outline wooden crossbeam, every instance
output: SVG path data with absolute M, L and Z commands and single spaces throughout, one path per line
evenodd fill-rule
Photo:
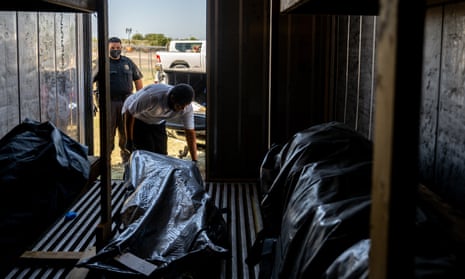
M 95 247 L 91 247 L 84 251 L 26 251 L 20 256 L 19 261 L 20 264 L 44 264 L 58 266 L 67 266 L 74 265 L 81 259 L 95 255 L 96 251 Z

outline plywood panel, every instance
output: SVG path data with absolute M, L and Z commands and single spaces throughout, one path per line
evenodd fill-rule
M 375 58 L 374 60 L 375 44 L 376 17 L 372 16 L 366 16 L 361 18 L 361 39 L 360 43 L 361 47 L 360 58 L 359 96 L 357 118 L 356 130 L 370 140 L 372 139 L 374 116 L 374 85 L 375 83 L 374 78 Z
M 21 92 L 20 105 L 20 115 L 21 121 L 27 118 L 38 121 L 40 121 L 40 115 L 39 90 L 38 60 L 38 17 L 37 13 L 29 12 L 18 12 L 18 48 L 19 54 L 18 59 L 19 81 L 19 91 Z
M 437 162 L 436 166 L 438 183 L 443 186 L 442 191 L 451 202 L 465 210 L 465 189 L 464 185 L 465 173 L 465 136 L 465 114 L 463 113 L 465 108 L 465 40 L 465 3 L 450 5 L 445 8 L 444 17 L 443 54 L 441 70 L 439 109 L 437 141 Z
M 337 47 L 336 51 L 335 82 L 336 83 L 335 88 L 335 120 L 344 123 L 345 119 L 346 104 L 347 92 L 347 85 L 348 57 L 347 53 L 349 30 L 349 16 L 338 16 L 337 19 L 337 30 L 336 43 Z
M 19 100 L 18 89 L 19 91 L 18 80 L 17 44 L 16 21 L 16 13 L 12 12 L 0 12 L 0 30 L 3 30 L 0 34 L 0 62 L 0 86 L 1 90 L 0 99 L 0 138 L 2 137 L 18 124 L 19 120 Z
M 56 53 L 57 91 L 56 107 L 57 109 L 56 126 L 60 129 L 64 131 L 72 137 L 77 139 L 76 132 L 76 125 L 78 124 L 77 103 L 77 86 L 76 65 L 77 61 L 76 52 L 76 28 L 75 24 L 76 20 L 74 14 L 64 13 L 58 13 L 56 16 L 56 26 L 55 30 L 56 38 L 55 45 Z
M 356 122 L 357 120 L 359 92 L 360 66 L 360 56 L 361 48 L 360 50 L 361 27 L 361 16 L 349 16 L 349 32 L 348 51 L 347 49 L 348 57 L 347 88 L 347 92 L 345 116 L 345 124 L 355 129 L 357 128 Z
M 45 121 L 49 120 L 57 124 L 56 109 L 57 90 L 56 83 L 57 79 L 56 68 L 55 28 L 55 15 L 52 13 L 39 13 L 39 55 L 40 59 L 39 68 L 40 74 L 39 78 L 40 90 L 41 116 L 41 120 Z
M 425 185 L 433 186 L 436 184 L 435 177 L 436 153 L 435 153 L 438 115 L 439 87 L 441 54 L 443 7 L 439 7 L 427 10 L 425 25 L 425 39 L 423 69 L 422 92 L 422 105 L 420 111 L 420 130 L 419 147 L 420 177 Z

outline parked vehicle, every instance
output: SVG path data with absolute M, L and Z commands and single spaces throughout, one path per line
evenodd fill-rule
M 174 85 L 180 83 L 188 83 L 195 89 L 195 101 L 204 106 L 206 106 L 206 40 L 172 40 L 167 47 L 167 51 L 156 51 L 156 59 L 154 81 L 156 83 L 162 83 Z
M 163 70 L 176 69 L 188 69 L 191 71 L 206 72 L 205 61 L 206 63 L 206 41 L 202 40 L 184 40 L 182 41 L 174 40 L 169 43 L 168 51 L 156 51 L 156 67 L 157 71 L 163 72 Z

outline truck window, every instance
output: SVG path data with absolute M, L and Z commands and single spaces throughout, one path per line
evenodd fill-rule
M 199 52 L 195 50 L 200 50 L 201 44 L 202 43 L 194 42 L 176 42 L 174 48 L 177 50 L 175 51 L 184 52 Z
M 181 52 L 186 52 L 187 50 L 191 50 L 191 45 L 193 44 L 189 43 L 176 43 L 175 47 L 176 49 L 177 50 Z

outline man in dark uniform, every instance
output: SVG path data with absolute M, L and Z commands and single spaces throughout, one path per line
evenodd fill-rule
M 108 42 L 109 50 L 109 68 L 111 107 L 111 120 L 110 127 L 111 131 L 110 138 L 111 150 L 114 150 L 114 139 L 116 134 L 116 130 L 118 130 L 120 152 L 122 161 L 124 164 L 128 161 L 130 154 L 126 149 L 125 146 L 126 141 L 124 129 L 124 122 L 121 113 L 123 104 L 127 97 L 133 93 L 133 89 L 140 90 L 143 86 L 143 81 L 142 83 L 143 74 L 134 62 L 129 58 L 121 54 L 122 48 L 122 43 L 120 39 L 116 37 L 111 37 Z M 95 75 L 94 81 L 98 78 Z

